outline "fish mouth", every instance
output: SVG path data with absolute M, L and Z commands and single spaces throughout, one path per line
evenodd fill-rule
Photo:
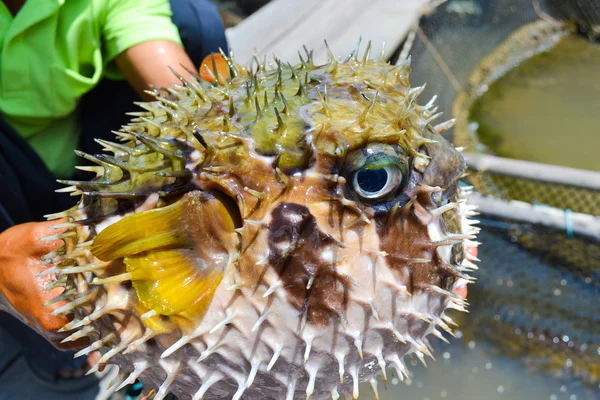
M 210 192 L 210 193 L 219 199 L 225 209 L 228 213 L 233 222 L 236 230 L 242 227 L 244 223 L 244 219 L 239 205 L 234 198 L 220 190 L 214 190 Z

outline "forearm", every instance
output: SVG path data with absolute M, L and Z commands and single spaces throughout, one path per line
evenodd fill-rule
M 180 83 L 177 77 L 170 71 L 169 66 L 184 76 L 190 75 L 184 68 L 193 71 L 197 70 L 181 46 L 174 42 L 163 40 L 156 40 L 137 45 L 125 51 L 116 58 L 116 64 L 129 83 L 144 100 L 152 100 L 152 97 L 143 91 L 150 89 L 152 85 L 169 87 L 173 84 Z

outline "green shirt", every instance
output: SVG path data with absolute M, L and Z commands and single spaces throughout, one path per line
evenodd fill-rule
M 130 47 L 146 41 L 162 39 L 181 43 L 177 29 L 170 19 L 171 13 L 169 0 L 28 0 L 14 18 L 4 3 L 0 0 L 0 113 L 26 140 L 38 153 L 53 173 L 62 178 L 72 174 L 75 163 L 74 150 L 77 144 L 79 132 L 75 110 L 82 95 L 88 92 L 105 76 L 115 79 L 122 79 L 113 62 L 115 57 Z

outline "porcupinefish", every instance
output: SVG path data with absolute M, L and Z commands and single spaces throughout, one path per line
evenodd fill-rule
M 139 379 L 161 399 L 171 392 L 182 398 L 273 399 L 358 397 L 359 382 L 370 381 L 376 390 L 376 376 L 393 367 L 400 378 L 409 374 L 403 359 L 409 353 L 421 359 L 431 355 L 427 336 L 451 332 L 447 308 L 464 309 L 465 301 L 451 291 L 456 282 L 470 279 L 466 273 L 475 267 L 466 251 L 477 231 L 466 218 L 474 212 L 466 202 L 469 189 L 457 185 L 466 168 L 461 154 L 440 136 L 452 123 L 431 124 L 436 117 L 434 103 L 416 104 L 423 87 L 409 87 L 409 60 L 393 66 L 382 57 L 371 59 L 369 47 L 361 56 L 357 49 L 343 61 L 332 56 L 326 65 L 316 65 L 309 50 L 296 66 L 274 59 L 272 66 L 257 57 L 247 71 L 224 55 L 229 70 L 225 77 L 215 67 L 211 83 L 192 73 L 176 86 L 154 90 L 156 101 L 142 103 L 129 124 L 116 133 L 116 142 L 100 141 L 108 152 L 97 155 L 77 153 L 97 165 L 81 168 L 97 175 L 89 181 L 65 181 L 65 191 L 82 198 L 74 208 L 48 217 L 69 219 L 56 227 L 66 230 L 52 238 L 65 241 L 62 247 L 47 256 L 56 279 L 49 287 L 65 287 L 61 298 L 69 301 L 54 313 L 74 317 L 62 330 L 71 333 L 66 342 L 88 336 L 92 344 L 77 355 L 100 349 L 103 354 L 97 366 L 114 363 L 120 367 L 122 387 Z

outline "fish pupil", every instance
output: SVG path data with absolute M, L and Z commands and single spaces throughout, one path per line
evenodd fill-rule
M 363 169 L 357 172 L 357 183 L 361 190 L 367 193 L 376 193 L 384 189 L 388 181 L 388 171 L 384 168 L 379 169 Z

